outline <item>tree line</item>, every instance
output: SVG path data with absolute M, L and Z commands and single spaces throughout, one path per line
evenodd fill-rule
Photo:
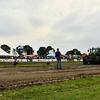
M 24 45 L 22 49 L 17 49 L 23 46 L 20 45 L 15 48 L 13 48 L 13 51 L 16 51 L 20 56 L 24 56 L 23 52 L 24 53 L 27 52 L 27 55 L 31 55 L 33 53 L 31 52 L 35 52 L 34 51 L 32 47 L 28 45 Z M 54 53 L 55 51 L 54 47 L 53 49 L 52 46 L 48 46 L 46 47 L 40 47 L 38 51 L 37 52 L 38 55 L 40 56 L 44 56 L 48 55 L 50 50 L 53 50 Z M 65 55 L 69 55 L 69 54 L 73 55 L 77 54 L 75 55 L 82 55 L 80 51 L 77 50 L 79 49 L 72 49 L 74 50 L 66 51 Z M 2 44 L 1 47 L 5 52 L 10 53 L 11 51 L 11 47 L 5 44 Z

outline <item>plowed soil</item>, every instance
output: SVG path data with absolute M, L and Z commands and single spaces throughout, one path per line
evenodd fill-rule
M 13 88 L 22 88 L 27 86 L 36 85 L 45 84 L 47 83 L 58 82 L 66 80 L 82 78 L 96 76 L 100 75 L 100 65 L 91 65 L 75 64 L 66 64 L 62 65 L 62 69 L 58 69 L 57 70 L 56 65 L 51 65 L 41 66 L 41 63 L 40 66 L 26 66 L 28 67 L 22 66 L 20 66 L 16 65 L 18 66 L 6 67 L 0 67 L 0 90 L 2 90 L 10 88 L 10 89 Z

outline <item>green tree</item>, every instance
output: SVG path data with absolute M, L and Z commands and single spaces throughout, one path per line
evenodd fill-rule
M 33 52 L 34 52 L 33 48 L 31 46 L 27 45 L 23 46 L 23 50 L 19 50 L 18 48 L 22 46 L 20 44 L 17 48 L 16 46 L 16 50 L 20 56 L 23 56 L 23 53 L 27 52 L 27 55 L 31 55 L 32 53 Z
M 67 51 L 65 55 L 70 55 L 68 54 L 75 55 L 76 54 L 77 55 L 81 55 L 81 52 L 77 50 L 79 49 L 72 49 L 74 50 Z
M 33 48 L 31 46 L 27 45 L 25 45 L 23 50 L 25 51 L 23 52 L 27 52 L 27 55 L 31 55 L 32 53 L 33 52 L 34 52 Z
M 9 45 L 3 44 L 2 43 L 1 47 L 5 52 L 10 53 L 11 47 L 7 46 Z
M 40 56 L 44 56 L 48 55 L 50 50 L 53 50 L 55 52 L 54 48 L 53 48 L 50 46 L 46 47 L 48 48 L 44 47 L 40 47 L 38 51 L 37 52 L 38 55 Z
M 52 50 L 53 50 L 54 53 L 55 51 L 55 49 L 50 46 L 49 45 L 46 49 L 46 54 L 49 54 L 49 51 Z
M 46 48 L 44 47 L 40 47 L 38 51 L 37 52 L 38 55 L 41 56 L 45 56 L 46 54 Z

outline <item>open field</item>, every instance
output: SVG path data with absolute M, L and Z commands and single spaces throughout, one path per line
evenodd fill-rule
M 48 62 L 31 62 L 27 63 L 20 63 L 16 66 L 12 66 L 12 63 L 0 63 L 0 89 L 2 90 L 10 88 L 21 88 L 33 85 L 37 85 L 56 82 L 67 80 L 70 80 L 75 79 L 88 77 L 93 76 L 99 76 L 100 74 L 100 65 L 83 65 L 82 62 L 62 62 L 62 69 L 58 69 L 57 71 L 56 66 L 56 62 L 50 62 L 50 64 L 49 65 L 45 64 Z

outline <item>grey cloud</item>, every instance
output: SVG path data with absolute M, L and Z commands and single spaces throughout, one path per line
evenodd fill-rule
M 17 0 L 19 1 L 11 1 L 13 2 L 9 1 L 5 2 L 1 1 L 3 2 L 0 1 L 1 6 L 2 5 L 1 7 L 3 11 L 3 13 L 0 9 L 0 12 L 2 12 L 2 14 L 0 14 L 0 36 L 13 36 L 21 34 L 24 34 L 27 29 L 26 24 L 27 26 L 27 23 L 33 26 L 30 26 L 34 28 L 32 29 L 38 28 L 42 26 L 46 25 L 46 22 L 43 17 L 44 15 L 42 13 L 44 3 L 45 5 L 44 0 L 42 0 L 40 3 L 40 0 L 36 1 L 37 0 L 21 0 L 23 1 Z M 19 15 L 18 16 L 18 18 L 17 19 L 13 17 L 17 17 L 17 16 L 14 16 L 13 13 L 13 12 L 17 12 L 17 13 L 19 12 L 25 15 Z M 25 17 L 24 16 L 26 15 L 27 16 L 26 19 L 21 17 Z M 8 3 L 9 5 L 6 4 Z M 30 27 L 29 25 L 28 27 Z M 8 13 L 9 12 L 11 13 Z
M 42 19 L 40 18 L 30 18 L 29 20 L 32 25 L 34 28 L 38 28 L 42 26 L 44 23 Z
M 11 17 L 6 16 L 2 16 L 1 18 L 0 16 L 0 36 L 5 36 L 5 37 L 18 35 L 19 34 L 25 32 L 24 26 L 21 25 L 19 20 L 19 22 L 18 22 Z
M 81 26 L 80 27 L 77 19 L 79 19 L 77 17 L 79 16 L 77 15 L 70 15 L 72 16 L 67 16 L 56 23 L 53 27 L 53 29 L 59 31 L 60 32 L 64 32 L 62 33 L 68 32 L 79 31 Z M 76 21 L 77 20 L 77 23 Z
M 33 48 L 38 48 L 41 46 L 51 46 L 56 49 L 58 47 L 59 47 L 62 53 L 66 53 L 67 50 L 70 50 L 74 48 L 77 48 L 83 52 L 86 52 L 88 48 L 94 46 L 94 47 L 99 45 L 100 35 L 100 10 L 92 12 L 91 8 L 94 4 L 95 3 L 89 4 L 89 3 L 89 0 L 84 2 L 88 2 L 86 5 L 86 3 L 83 3 L 82 7 L 81 8 L 78 1 L 80 0 L 75 1 L 75 5 L 73 2 L 75 0 L 69 1 L 65 2 L 65 4 L 68 2 L 71 2 L 67 4 L 69 4 L 70 4 L 69 8 L 67 9 L 66 8 L 67 5 L 63 8 L 61 10 L 61 7 L 59 8 L 59 5 L 61 6 L 60 3 L 56 6 L 56 5 L 55 1 L 52 0 L 52 2 L 47 0 L 36 0 L 16 0 L 14 1 L 10 0 L 8 1 L 2 0 L 2 3 L 0 0 L 0 8 L 3 10 L 0 10 L 0 37 L 5 37 L 5 39 L 9 36 L 21 35 L 25 36 L 25 42 L 24 39 L 22 43 L 26 43 L 30 45 L 31 44 Z M 38 32 L 38 30 L 41 31 L 40 29 L 42 28 L 42 25 L 45 31 L 45 28 L 48 28 L 45 34 L 47 35 L 46 38 L 38 36 L 36 36 L 40 38 L 38 40 L 38 38 L 34 41 L 28 41 L 28 40 L 25 33 L 27 31 L 28 34 L 32 36 L 33 33 L 30 32 Z M 6 12 L 13 10 L 15 11 L 19 11 L 24 14 L 16 19 L 15 16 L 12 15 Z M 69 35 L 73 37 L 70 39 L 66 39 L 67 35 L 68 37 Z M 86 9 L 91 10 L 90 12 L 86 13 Z M 65 9 L 68 10 L 69 10 L 70 13 L 66 13 Z M 19 46 L 19 44 L 18 40 L 16 44 L 18 44 Z M 52 4 L 54 1 L 55 5 Z M 71 9 L 70 5 L 71 6 L 73 7 Z M 63 2 L 61 1 L 60 1 L 59 2 Z M 76 6 L 79 5 L 78 7 Z M 56 20 L 59 19 L 61 20 Z M 43 34 L 42 32 L 40 33 Z M 49 4 L 50 2 L 50 6 Z M 47 6 L 47 10 L 46 8 Z M 52 8 L 53 6 L 53 10 Z M 75 7 L 75 11 L 74 9 Z M 84 9 L 85 7 L 85 11 Z M 28 32 L 27 30 L 28 28 Z M 27 42 L 26 40 L 27 38 Z
M 63 19 L 62 19 L 54 25 L 52 29 L 55 31 L 57 31 L 57 33 L 62 33 L 62 34 L 70 32 L 73 32 L 73 34 L 82 33 L 86 34 L 85 33 L 85 32 L 94 33 L 95 32 L 99 32 L 100 30 L 99 26 L 100 28 L 100 19 L 99 21 L 100 16 L 99 12 L 95 12 L 97 13 L 93 13 L 92 15 L 88 15 L 88 18 L 86 15 L 84 19 L 81 15 L 79 18 L 79 14 L 76 13 L 76 14 L 69 16 L 67 16 Z
M 52 28 L 54 31 L 54 32 L 49 34 L 46 40 L 46 42 L 47 40 L 49 44 L 50 43 L 54 45 L 54 47 L 58 47 L 57 46 L 61 47 L 63 52 L 65 52 L 66 48 L 68 50 L 75 48 L 78 48 L 79 49 L 83 52 L 87 52 L 87 49 L 94 46 L 95 47 L 100 46 L 99 41 L 100 43 L 100 19 L 99 21 L 100 16 L 99 12 L 95 12 L 97 13 L 94 13 L 87 15 L 83 17 L 81 15 L 81 19 L 79 16 L 78 18 L 79 14 L 74 14 L 74 17 L 73 15 L 69 16 L 67 16 L 63 19 L 62 19 L 55 24 Z M 73 36 L 75 38 L 71 39 L 68 40 L 64 38 L 68 35 L 66 34 L 70 35 L 69 34 Z

